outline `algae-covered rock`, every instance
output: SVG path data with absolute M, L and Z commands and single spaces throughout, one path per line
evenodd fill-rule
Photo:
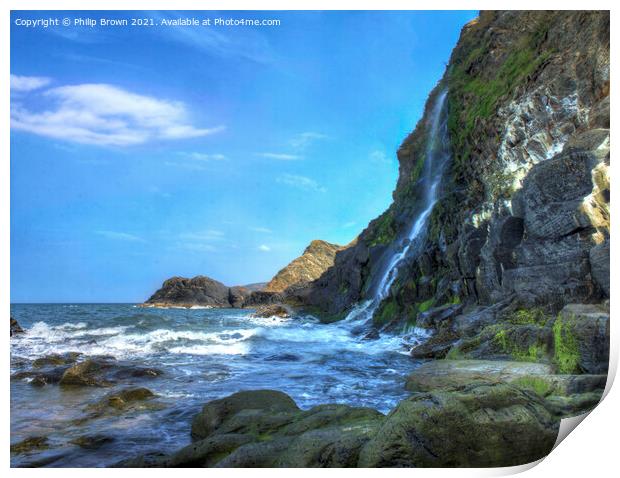
M 112 361 L 104 359 L 101 360 L 89 358 L 71 367 L 65 371 L 59 383 L 64 386 L 96 386 L 100 387 L 112 385 L 112 382 L 105 377 L 105 372 L 113 367 Z
M 82 354 L 79 352 L 69 352 L 61 354 L 51 354 L 35 359 L 31 365 L 35 368 L 41 368 L 49 366 L 59 366 L 72 364 L 76 362 Z
M 554 324 L 555 360 L 561 373 L 583 373 L 600 374 L 607 373 L 609 361 L 609 313 L 598 306 L 587 304 L 570 304 L 563 308 Z
M 11 453 L 21 454 L 26 453 L 33 451 L 45 449 L 49 448 L 48 438 L 44 436 L 32 436 L 34 437 L 29 437 L 17 443 L 11 444 L 10 449 Z
M 416 395 L 401 402 L 389 415 L 374 437 L 361 450 L 358 466 L 367 467 L 400 467 L 404 466 L 427 467 L 487 467 L 520 465 L 540 459 L 550 452 L 556 440 L 559 422 L 546 410 L 542 399 L 506 384 L 474 384 L 460 391 L 441 391 Z
M 478 360 L 435 360 L 422 365 L 409 375 L 405 386 L 407 390 L 417 392 L 426 392 L 443 389 L 465 387 L 474 383 L 488 382 L 495 383 L 508 383 L 521 377 L 544 376 L 552 373 L 552 367 L 546 364 L 523 362 Z
M 194 439 L 200 439 L 208 436 L 228 418 L 243 410 L 253 410 L 277 412 L 287 412 L 299 410 L 294 401 L 287 395 L 279 391 L 267 390 L 256 390 L 239 392 L 228 397 L 210 402 L 205 405 L 200 413 L 193 419 L 191 432 Z

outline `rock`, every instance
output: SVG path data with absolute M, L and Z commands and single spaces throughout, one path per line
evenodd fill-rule
M 14 335 L 24 333 L 24 331 L 17 321 L 18 320 L 14 319 L 11 315 L 10 320 L 10 334 L 11 338 Z
M 608 298 L 610 294 L 610 243 L 608 239 L 601 243 L 593 246 L 589 253 L 589 258 L 593 277 L 598 285 L 602 288 Z
M 521 323 L 500 322 L 486 327 L 477 335 L 471 338 L 461 338 L 448 353 L 447 358 L 487 359 L 538 362 L 552 362 L 553 332 L 551 327 L 534 323 Z
M 450 324 L 453 319 L 463 311 L 463 304 L 447 304 L 442 306 L 429 309 L 429 310 L 418 314 L 416 320 L 416 326 L 423 328 L 427 328 L 438 329 L 441 325 Z
M 85 449 L 90 450 L 94 450 L 98 449 L 104 445 L 113 442 L 114 438 L 110 436 L 104 435 L 83 435 L 69 441 L 70 443 L 78 446 Z
M 473 384 L 460 391 L 440 391 L 416 395 L 403 401 L 390 413 L 373 438 L 360 451 L 358 467 L 488 467 L 521 465 L 538 460 L 550 452 L 556 440 L 559 424 L 545 408 L 543 400 L 508 385 Z
M 291 313 L 288 308 L 280 304 L 269 304 L 271 305 L 260 306 L 250 317 L 263 318 L 269 318 L 273 317 L 286 318 L 291 318 Z
M 65 371 L 59 383 L 61 386 L 94 386 L 101 387 L 110 386 L 114 383 L 108 379 L 107 374 L 114 366 L 113 361 L 88 358 L 88 359 L 74 365 Z
M 269 292 L 282 292 L 293 285 L 309 282 L 319 278 L 327 269 L 333 265 L 336 253 L 344 247 L 321 240 L 313 240 L 300 257 L 295 259 L 285 267 L 279 271 L 269 283 L 265 286 L 264 291 Z
M 267 390 L 256 390 L 239 392 L 228 397 L 210 402 L 205 405 L 200 413 L 193 419 L 191 432 L 194 439 L 201 439 L 207 437 L 229 417 L 243 410 L 252 410 L 285 412 L 299 410 L 294 401 L 287 395 L 279 391 Z
M 155 396 L 149 389 L 141 387 L 142 388 L 133 388 L 125 389 L 117 393 L 110 395 L 105 398 L 108 406 L 121 410 L 126 408 L 133 402 L 146 400 L 155 397 Z
M 554 324 L 555 356 L 560 372 L 565 373 L 579 373 L 602 374 L 607 373 L 609 361 L 609 332 L 610 322 L 608 313 L 595 305 L 587 304 L 570 304 L 563 308 Z
M 245 304 L 246 300 L 251 296 L 252 291 L 243 287 L 237 286 L 229 288 L 229 292 L 228 301 L 231 306 L 235 308 L 242 308 Z
M 197 276 L 191 279 L 180 277 L 174 277 L 166 280 L 158 290 L 146 301 L 145 305 L 155 305 L 159 304 L 176 305 L 184 307 L 190 307 L 194 305 L 221 307 L 231 307 L 229 300 L 230 293 L 228 287 L 217 281 L 205 276 Z
M 536 363 L 504 361 L 476 360 L 435 360 L 423 364 L 410 374 L 407 379 L 405 387 L 408 391 L 419 392 L 427 392 L 442 389 L 461 388 L 477 382 L 503 382 L 508 383 L 522 377 L 549 375 L 553 371 L 550 365 Z
M 82 354 L 79 352 L 69 352 L 62 354 L 52 354 L 42 357 L 35 359 L 32 363 L 33 368 L 43 368 L 49 366 L 57 366 L 68 365 L 76 362 Z
M 18 380 L 25 380 L 34 386 L 42 386 L 59 383 L 63 377 L 68 368 L 67 366 L 62 366 L 42 371 L 25 371 L 14 373 L 11 377 L 11 379 Z
M 33 436 L 11 445 L 10 448 L 11 453 L 19 454 L 28 453 L 32 451 L 41 450 L 49 448 L 48 438 L 44 436 Z

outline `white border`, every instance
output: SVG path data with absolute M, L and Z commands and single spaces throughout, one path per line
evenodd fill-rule
M 2 73 L 0 80 L 1 89 L 0 146 L 2 150 L 2 173 L 0 177 L 0 195 L 2 203 L 0 210 L 1 249 L 0 256 L 0 301 L 8 314 L 10 296 L 9 263 L 10 259 L 9 210 L 9 161 L 10 153 L 9 130 L 10 10 L 288 10 L 454 10 L 477 9 L 596 9 L 613 10 L 611 1 L 536 1 L 532 0 L 512 1 L 450 1 L 436 0 L 431 4 L 419 1 L 391 0 L 374 1 L 308 0 L 287 1 L 277 0 L 251 1 L 247 0 L 211 1 L 181 0 L 93 0 L 88 2 L 73 0 L 46 1 L 42 0 L 4 0 L 0 7 L 3 13 L 0 23 L 0 58 Z M 618 471 L 617 426 L 620 422 L 620 396 L 617 389 L 609 389 L 617 369 L 618 357 L 618 327 L 614 326 L 615 308 L 612 300 L 612 355 L 610 359 L 610 378 L 605 399 L 579 426 L 579 432 L 571 434 L 546 458 L 535 464 L 501 469 L 424 469 L 412 470 L 400 469 L 354 470 L 355 474 L 367 476 L 389 473 L 394 476 L 414 473 L 418 476 L 500 476 L 522 472 L 529 469 L 528 476 L 537 477 L 608 476 Z M 10 468 L 10 440 L 9 363 L 8 336 L 1 363 L 4 376 L 5 392 L 2 396 L 2 420 L 5 432 L 2 440 L 4 469 Z M 249 469 L 227 470 L 206 470 L 185 469 L 177 471 L 187 475 L 234 477 L 250 474 L 260 476 L 288 476 L 290 470 L 255 470 Z M 49 476 L 83 476 L 84 469 L 42 469 L 41 470 L 9 469 L 11 474 L 24 476 L 34 474 Z M 136 471 L 119 469 L 89 469 L 86 473 L 99 475 L 113 473 L 120 477 L 130 477 Z M 611 21 L 612 55 L 616 50 L 614 43 L 615 14 L 612 10 Z M 157 476 L 178 472 L 152 469 L 140 471 Z M 352 472 L 349 470 L 322 470 L 322 474 L 333 476 Z M 315 475 L 315 470 L 301 469 L 294 472 L 301 477 Z M 615 297 L 615 271 L 611 270 L 611 297 Z M 617 263 L 618 255 L 613 247 L 611 265 Z M 616 237 L 616 222 L 612 222 L 612 236 Z M 612 94 L 612 112 L 616 102 Z M 612 132 L 612 145 L 616 141 Z

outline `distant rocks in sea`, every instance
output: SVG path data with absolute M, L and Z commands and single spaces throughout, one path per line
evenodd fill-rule
M 211 278 L 201 275 L 193 278 L 175 277 L 166 280 L 162 285 L 142 306 L 168 308 L 176 307 L 191 308 L 201 307 L 210 308 L 239 308 L 243 307 L 247 299 L 253 292 L 261 289 L 265 283 L 256 283 L 245 286 L 237 286 L 229 287 Z
M 313 240 L 306 248 L 302 255 L 292 261 L 278 272 L 269 283 L 257 283 L 241 286 L 230 287 L 209 277 L 201 275 L 193 278 L 175 277 L 166 280 L 158 290 L 141 306 L 159 308 L 232 308 L 257 307 L 286 301 L 288 292 L 307 285 L 320 277 L 329 268 L 334 264 L 336 253 L 346 247 L 320 240 Z

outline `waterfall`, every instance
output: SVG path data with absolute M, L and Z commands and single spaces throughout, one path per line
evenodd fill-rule
M 421 191 L 417 212 L 414 216 L 410 227 L 406 234 L 397 240 L 395 249 L 390 249 L 387 256 L 380 263 L 377 276 L 379 279 L 375 286 L 370 289 L 370 297 L 364 302 L 353 307 L 345 320 L 371 320 L 376 310 L 389 293 L 391 287 L 398 275 L 399 270 L 405 260 L 419 253 L 426 237 L 428 220 L 438 197 L 445 167 L 450 159 L 450 145 L 447 124 L 447 107 L 446 102 L 447 90 L 443 90 L 436 97 L 428 123 L 428 132 L 423 170 L 419 183 Z

